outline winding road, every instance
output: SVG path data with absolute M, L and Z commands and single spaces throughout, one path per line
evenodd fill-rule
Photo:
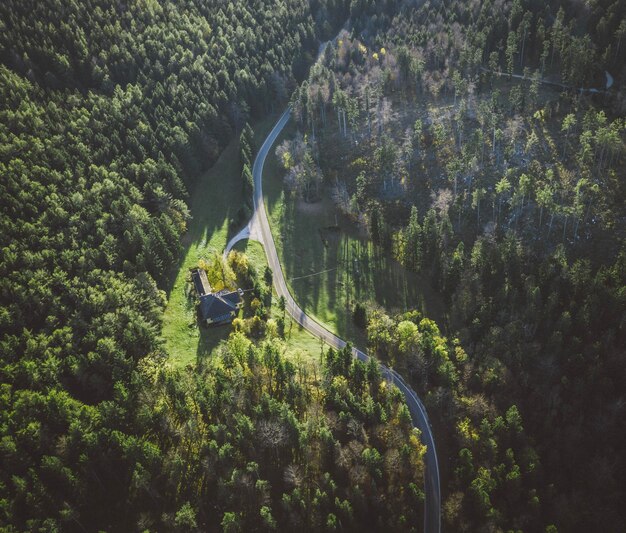
M 265 159 L 276 139 L 290 118 L 290 109 L 286 109 L 262 145 L 253 165 L 254 191 L 254 213 L 248 225 L 228 243 L 225 253 L 229 251 L 236 242 L 248 238 L 258 240 L 264 247 L 269 266 L 272 270 L 274 283 L 277 294 L 285 298 L 287 311 L 294 320 L 313 335 L 336 349 L 340 349 L 346 346 L 346 342 L 328 330 L 306 314 L 298 305 L 289 291 L 275 245 L 264 204 L 262 189 L 262 176 Z M 421 432 L 422 439 L 427 448 L 425 456 L 425 500 L 424 529 L 425 533 L 439 533 L 441 528 L 440 523 L 440 492 L 439 471 L 435 445 L 429 421 L 423 404 L 415 392 L 409 387 L 398 373 L 380 364 L 382 375 L 397 386 L 404 395 L 414 424 Z M 358 348 L 353 348 L 353 355 L 365 363 L 369 360 L 369 356 Z

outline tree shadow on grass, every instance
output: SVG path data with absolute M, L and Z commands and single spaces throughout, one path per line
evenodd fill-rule
M 208 326 L 200 325 L 199 328 L 200 333 L 196 355 L 196 362 L 200 367 L 206 359 L 210 357 L 214 350 L 222 341 L 227 340 L 232 330 L 232 325 L 229 323 L 224 325 Z
M 241 203 L 241 198 L 219 198 L 220 195 L 211 193 L 211 189 L 220 187 L 216 179 L 210 179 L 209 185 L 204 181 L 210 178 L 203 176 L 197 184 L 190 210 L 192 217 L 188 224 L 188 229 L 181 239 L 182 249 L 177 262 L 171 268 L 166 283 L 165 291 L 169 299 L 180 272 L 188 258 L 190 251 L 195 248 L 200 249 L 207 245 L 215 233 L 221 230 L 225 222 L 230 220 L 237 212 Z M 229 224 L 226 234 L 227 241 L 238 231 L 236 227 Z

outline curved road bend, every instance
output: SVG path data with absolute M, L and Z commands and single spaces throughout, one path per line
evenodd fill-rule
M 347 343 L 335 335 L 304 313 L 295 301 L 288 289 L 278 256 L 264 205 L 262 190 L 262 175 L 265 159 L 276 139 L 290 118 L 289 107 L 280 118 L 262 145 L 253 165 L 254 189 L 254 211 L 251 224 L 254 224 L 255 234 L 264 246 L 269 265 L 273 272 L 273 278 L 277 294 L 285 298 L 287 311 L 300 325 L 316 337 L 323 340 L 329 345 L 337 349 L 343 348 Z M 425 458 L 425 500 L 424 529 L 425 533 L 440 533 L 440 494 L 439 471 L 434 440 L 425 408 L 415 392 L 408 386 L 397 372 L 380 365 L 383 376 L 394 383 L 404 395 L 414 424 L 421 432 L 423 442 L 427 447 Z M 369 361 L 369 355 L 353 347 L 353 355 L 363 362 Z M 227 249 L 231 248 L 235 240 L 242 237 L 236 236 L 229 244 Z

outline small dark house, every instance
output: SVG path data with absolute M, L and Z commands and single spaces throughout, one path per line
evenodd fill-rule
M 192 279 L 199 298 L 199 308 L 202 320 L 209 324 L 217 324 L 231 322 L 236 316 L 243 303 L 242 296 L 243 292 L 240 288 L 235 291 L 225 290 L 213 293 L 204 270 L 200 269 L 195 269 L 192 273 Z

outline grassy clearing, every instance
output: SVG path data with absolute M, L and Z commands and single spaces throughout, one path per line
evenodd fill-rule
M 285 325 L 286 333 L 286 339 L 285 346 L 288 350 L 286 357 L 303 362 L 308 368 L 316 368 L 320 362 L 321 345 L 319 341 L 295 322 L 294 320 L 287 316 Z M 261 277 L 267 265 L 265 252 L 261 244 L 255 241 L 247 240 L 243 240 L 236 244 L 234 249 L 245 253 L 248 257 L 250 262 L 256 269 Z M 273 312 L 275 315 L 279 312 L 276 306 L 276 298 L 274 298 L 273 305 Z
M 193 364 L 199 359 L 210 354 L 220 341 L 227 338 L 231 330 L 231 326 L 221 326 L 214 328 L 198 328 L 193 301 L 187 297 L 187 280 L 190 269 L 197 265 L 199 259 L 210 257 L 213 253 L 221 253 L 229 239 L 239 228 L 229 229 L 229 222 L 236 214 L 243 202 L 239 163 L 238 140 L 233 140 L 222 153 L 216 164 L 197 180 L 196 188 L 191 195 L 191 220 L 183 240 L 184 251 L 177 269 L 172 275 L 170 288 L 168 292 L 168 304 L 165 311 L 162 335 L 165 341 L 165 347 L 170 356 L 172 363 L 178 366 Z M 254 124 L 255 138 L 258 147 L 275 122 L 276 116 L 272 115 Z
M 406 270 L 377 247 L 348 219 L 342 216 L 328 197 L 315 204 L 307 204 L 286 199 L 282 181 L 283 171 L 274 155 L 269 154 L 264 171 L 264 194 L 274 237 L 290 290 L 301 307 L 335 333 L 364 347 L 366 343 L 365 332 L 353 324 L 352 311 L 356 302 L 367 302 L 384 307 L 389 313 L 416 308 L 435 318 L 442 316 L 442 306 L 439 298 L 419 276 Z M 276 143 L 294 134 L 295 126 L 290 123 Z

